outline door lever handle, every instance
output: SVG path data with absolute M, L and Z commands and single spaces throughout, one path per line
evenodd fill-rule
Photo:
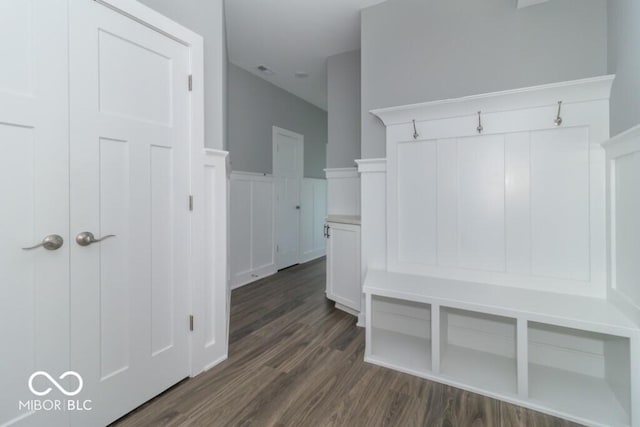
M 96 238 L 91 232 L 81 232 L 76 237 L 76 241 L 78 245 L 83 246 L 88 246 L 95 243 L 98 243 L 109 238 L 116 237 L 115 235 L 107 235 L 100 238 Z
M 54 251 L 62 247 L 64 243 L 64 239 L 61 236 L 54 234 L 45 237 L 42 242 L 32 247 L 22 248 L 23 250 L 28 251 L 36 249 L 41 247 L 49 251 Z

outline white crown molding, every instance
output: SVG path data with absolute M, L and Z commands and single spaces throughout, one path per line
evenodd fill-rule
M 327 179 L 355 178 L 359 177 L 358 171 L 356 167 L 351 167 L 347 168 L 328 168 L 324 169 Z
M 358 173 L 375 173 L 386 172 L 387 168 L 386 163 L 387 165 L 387 158 L 378 158 L 376 159 L 360 159 L 355 161 L 358 166 Z
M 575 103 L 609 99 L 615 74 L 598 77 L 497 92 L 451 99 L 394 107 L 371 110 L 370 113 L 381 119 L 386 126 L 409 123 L 413 120 L 420 121 L 475 115 L 479 111 L 490 113 L 509 111 L 527 108 L 543 107 L 557 104 L 561 100 L 565 105 Z

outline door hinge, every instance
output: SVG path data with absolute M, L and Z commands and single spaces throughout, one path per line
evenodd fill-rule
M 194 317 L 195 316 L 191 315 L 189 317 L 189 330 L 193 332 L 194 330 Z
M 276 252 L 279 252 L 279 245 L 276 245 Z
M 190 74 L 188 77 L 188 90 L 191 91 L 193 90 L 193 75 Z
M 189 209 L 189 211 L 193 211 L 194 209 L 194 199 L 193 195 L 189 195 L 188 205 Z

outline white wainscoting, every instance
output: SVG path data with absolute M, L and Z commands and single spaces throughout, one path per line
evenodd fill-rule
M 608 99 L 612 78 L 604 77 L 474 97 L 373 111 L 387 124 L 387 203 L 388 270 L 392 271 L 598 297 L 605 297 L 606 291 L 605 175 L 604 151 L 600 144 L 608 138 Z M 559 99 L 563 101 L 561 126 L 555 125 Z M 478 110 L 482 110 L 483 133 L 478 134 Z M 415 118 L 418 137 L 413 139 Z
M 325 169 L 327 180 L 328 189 L 327 202 L 327 211 L 328 215 L 340 215 L 359 216 L 361 210 L 360 177 L 356 167 L 351 168 L 341 168 Z
M 323 229 L 327 212 L 327 181 L 324 179 L 304 178 L 302 183 L 301 206 L 301 262 L 308 262 L 314 259 L 324 256 L 326 253 L 326 247 Z
M 609 249 L 609 281 L 608 296 L 615 303 L 630 317 L 640 324 L 640 162 L 640 125 L 615 137 L 603 144 L 607 154 L 608 199 Z
M 275 262 L 275 218 L 274 213 L 275 189 L 272 175 L 268 175 L 234 171 L 231 175 L 230 190 L 230 252 L 231 288 L 234 289 L 264 277 L 274 274 L 277 270 Z

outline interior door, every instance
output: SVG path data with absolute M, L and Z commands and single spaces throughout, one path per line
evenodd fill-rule
M 304 159 L 303 153 L 304 139 L 302 135 L 273 126 L 273 171 L 276 190 L 276 222 L 277 226 L 276 255 L 277 268 L 282 269 L 300 263 L 300 219 L 301 206 L 300 206 Z
M 72 414 L 72 425 L 104 425 L 128 412 L 188 375 L 188 272 L 189 118 L 189 49 L 174 40 L 97 2 L 89 0 L 71 0 L 70 20 L 71 124 L 71 233 L 73 240 L 71 254 L 71 366 L 84 377 L 85 386 L 81 398 L 93 400 L 93 411 Z
M 57 411 L 37 412 L 19 406 L 19 402 L 41 398 L 29 392 L 28 379 L 35 371 L 47 371 L 55 380 L 68 369 L 68 283 L 69 277 L 68 172 L 67 11 L 66 0 L 1 0 L 0 5 L 0 183 L 0 425 L 64 425 L 65 414 Z M 45 399 L 59 399 L 64 396 L 54 389 Z M 45 247 L 22 250 L 39 244 L 46 236 L 50 236 Z M 43 390 L 51 384 L 37 384 L 38 389 Z

